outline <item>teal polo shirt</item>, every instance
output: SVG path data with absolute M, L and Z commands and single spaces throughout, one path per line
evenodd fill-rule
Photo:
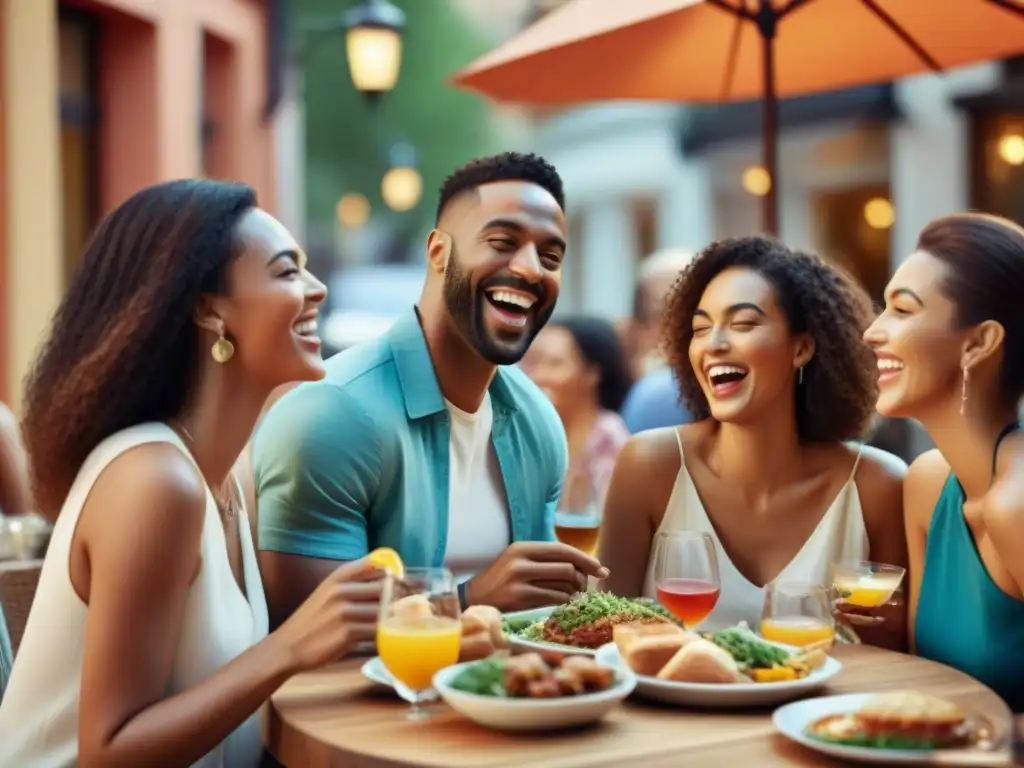
M 408 566 L 440 566 L 444 563 L 449 521 L 450 421 L 416 312 L 410 308 L 381 339 L 346 350 L 328 360 L 325 380 L 302 384 L 285 394 L 269 411 L 257 430 L 253 446 L 254 475 L 258 499 L 259 547 L 264 550 L 343 561 L 358 559 L 380 545 L 395 548 Z M 567 443 L 561 420 L 546 397 L 517 367 L 499 367 L 489 388 L 494 417 L 491 437 L 505 485 L 513 540 L 554 541 L 554 515 L 567 465 Z

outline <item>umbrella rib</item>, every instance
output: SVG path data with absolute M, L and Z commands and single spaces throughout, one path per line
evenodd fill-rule
M 864 6 L 877 16 L 882 22 L 914 52 L 916 56 L 932 70 L 938 72 L 942 71 L 943 67 L 918 43 L 908 31 L 883 9 L 876 4 L 875 0 L 861 0 Z
M 989 2 L 1022 18 L 1024 18 L 1024 7 L 1011 2 L 1011 0 L 988 0 Z
M 750 11 L 743 7 L 734 6 L 724 0 L 704 0 L 709 5 L 718 8 L 741 19 L 753 20 L 753 16 Z
M 722 86 L 720 101 L 724 102 L 728 99 L 733 83 L 740 44 L 742 27 L 744 20 L 743 16 L 737 15 L 734 22 L 733 32 L 730 41 L 728 56 Z
M 788 15 L 792 12 L 809 3 L 812 0 L 790 0 L 787 5 L 780 9 L 777 13 L 779 19 L 780 19 Z

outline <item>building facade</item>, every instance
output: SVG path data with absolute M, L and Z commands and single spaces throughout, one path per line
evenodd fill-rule
M 88 235 L 100 219 L 139 188 L 168 179 L 203 175 L 247 182 L 257 190 L 263 207 L 275 208 L 274 129 L 270 117 L 276 94 L 274 55 L 280 47 L 279 0 L 0 0 L 0 105 L 0 243 L 0 398 L 17 408 L 23 378 L 37 350 Z
M 812 99 L 795 125 L 783 125 L 780 147 L 780 237 L 791 246 L 813 250 L 851 270 L 877 299 L 894 266 L 913 250 L 918 232 L 932 218 L 957 211 L 977 208 L 1024 222 L 1024 84 L 1018 60 L 986 63 L 937 76 L 924 75 L 850 94 L 832 94 Z M 563 289 L 567 309 L 620 316 L 629 312 L 638 260 L 664 246 L 697 249 L 716 238 L 759 232 L 761 197 L 756 174 L 760 157 L 760 115 L 739 105 L 711 108 L 664 105 L 597 104 L 544 116 L 537 124 L 537 147 L 557 166 L 566 183 L 573 246 Z

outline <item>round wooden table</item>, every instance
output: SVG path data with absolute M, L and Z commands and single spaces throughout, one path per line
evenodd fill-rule
M 407 705 L 390 692 L 379 688 L 360 675 L 361 660 L 345 662 L 291 679 L 271 698 L 265 723 L 265 738 L 270 751 L 288 768 L 378 768 L 398 766 L 435 766 L 447 768 L 502 766 L 543 766 L 547 768 L 621 768 L 625 766 L 744 766 L 837 766 L 843 764 L 790 742 L 775 732 L 768 711 L 738 713 L 681 710 L 631 700 L 608 716 L 599 726 L 570 732 L 541 735 L 509 735 L 487 730 L 460 716 L 441 703 L 432 705 L 440 711 L 429 719 L 412 723 L 404 718 Z M 1010 729 L 1011 715 L 1003 701 L 988 688 L 964 674 L 931 661 L 866 646 L 840 646 L 835 653 L 845 667 L 821 695 L 907 689 L 940 695 L 989 718 L 1001 738 Z

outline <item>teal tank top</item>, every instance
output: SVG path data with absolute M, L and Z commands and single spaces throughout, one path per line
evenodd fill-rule
M 1024 603 L 1009 596 L 993 582 L 982 561 L 962 511 L 964 495 L 957 478 L 951 473 L 937 502 L 928 531 L 925 560 L 915 622 L 915 642 L 917 655 L 948 665 L 970 675 L 1000 695 L 1016 714 L 1024 711 Z

